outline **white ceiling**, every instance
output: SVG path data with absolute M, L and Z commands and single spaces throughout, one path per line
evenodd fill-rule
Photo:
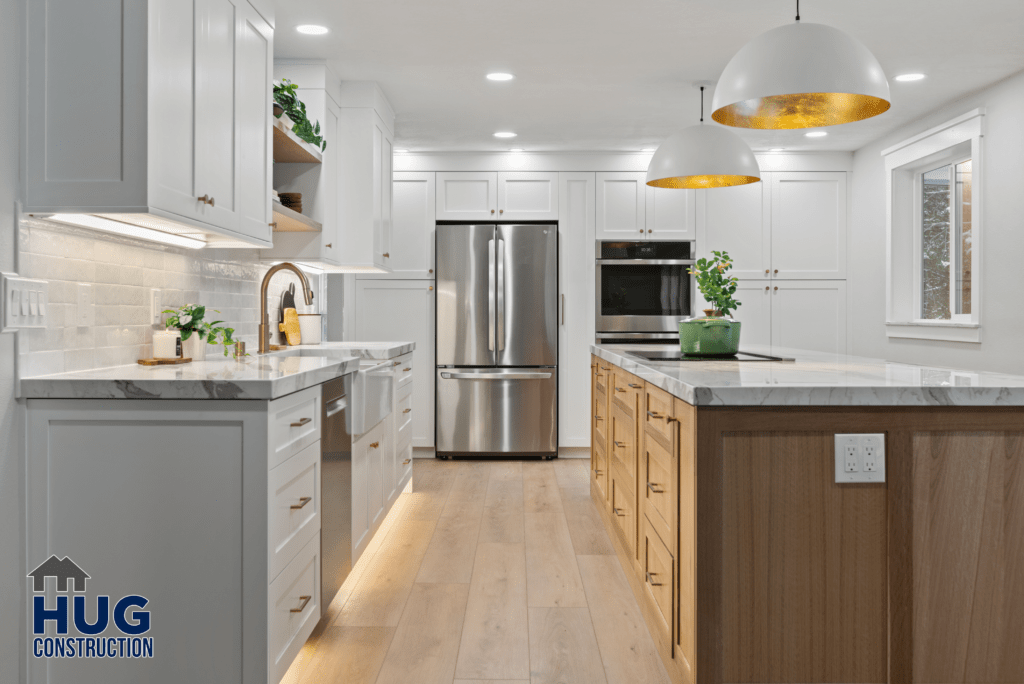
M 416 151 L 439 150 L 496 151 L 517 147 L 530 151 L 636 150 L 654 146 L 678 128 L 698 122 L 699 96 L 692 82 L 716 79 L 735 52 L 758 33 L 794 20 L 793 0 L 337 0 L 277 0 L 276 57 L 325 58 L 342 80 L 377 80 L 397 112 L 396 147 Z M 828 137 L 811 140 L 798 131 L 742 131 L 742 135 L 756 149 L 783 147 L 790 150 L 854 150 L 947 102 L 1024 69 L 1024 2 L 1017 0 L 803 0 L 802 21 L 834 25 L 865 42 L 889 75 L 920 71 L 929 77 L 916 83 L 891 82 L 893 105 L 889 112 L 866 121 L 830 128 Z M 332 31 L 324 37 L 297 34 L 295 25 L 322 24 Z M 509 71 L 517 76 L 512 82 L 494 83 L 483 78 L 489 71 Z M 493 132 L 508 129 L 519 133 L 512 141 L 494 139 Z

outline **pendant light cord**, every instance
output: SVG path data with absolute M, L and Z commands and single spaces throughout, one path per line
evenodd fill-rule
M 796 0 L 796 21 L 799 22 L 801 18 L 800 17 L 799 4 L 799 0 Z
M 704 119 L 703 120 L 704 102 L 704 86 L 700 86 L 701 98 L 701 111 L 700 122 L 702 123 Z

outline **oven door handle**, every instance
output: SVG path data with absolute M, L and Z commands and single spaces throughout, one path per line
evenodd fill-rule
M 694 265 L 697 260 L 688 259 L 684 260 L 670 259 L 602 259 L 598 258 L 595 262 L 599 265 Z

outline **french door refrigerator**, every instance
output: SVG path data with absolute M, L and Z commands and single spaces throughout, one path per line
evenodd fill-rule
M 490 225 L 441 225 L 436 225 L 436 405 L 435 444 L 437 457 L 468 456 L 541 456 L 549 458 L 557 456 L 558 241 L 556 224 Z

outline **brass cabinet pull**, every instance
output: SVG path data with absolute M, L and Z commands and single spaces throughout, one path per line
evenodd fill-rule
M 625 393 L 626 391 L 625 389 L 617 387 L 615 387 L 615 391 Z
M 201 202 L 210 206 L 215 206 L 215 199 L 209 195 L 205 195 L 196 199 Z
M 644 229 L 643 228 L 639 229 L 639 231 L 642 235 L 644 233 Z
M 369 447 L 374 449 L 379 448 L 380 443 L 378 442 L 374 442 L 369 445 Z
M 309 595 L 306 595 L 304 596 L 300 596 L 301 604 L 298 608 L 294 608 L 290 609 L 290 613 L 301 613 L 305 608 L 313 596 Z
M 401 365 L 401 363 L 396 361 L 396 362 L 393 363 L 393 367 Z
M 383 257 L 386 258 L 390 258 L 390 254 L 388 253 L 383 253 Z
M 268 224 L 272 229 L 276 230 L 278 226 L 278 224 L 277 222 L 273 222 Z
M 492 209 L 490 211 L 491 214 L 494 214 L 496 210 Z
M 613 441 L 613 443 L 616 447 L 620 448 L 624 448 L 627 446 L 623 443 L 618 441 Z
M 778 286 L 775 286 L 774 289 L 776 291 L 779 289 Z
M 603 417 L 595 414 L 594 419 L 598 421 L 602 421 L 603 419 Z
M 403 372 L 408 372 L 412 370 L 410 367 L 408 367 L 403 369 Z
M 432 291 L 434 289 L 433 286 L 429 286 L 428 289 L 428 291 Z
M 657 419 L 662 419 L 666 417 L 662 415 L 652 411 L 648 410 L 647 413 L 648 416 Z
M 767 270 L 766 268 L 765 273 L 767 276 L 770 272 L 770 270 L 768 269 Z
M 613 510 L 614 514 L 620 517 L 625 517 L 625 513 L 619 511 L 624 509 L 622 509 L 614 508 L 613 506 Z
M 595 376 L 599 378 L 601 378 L 605 377 L 605 375 L 600 373 L 595 373 Z
M 428 273 L 431 274 L 433 273 L 433 269 L 428 269 Z
M 632 388 L 638 389 L 642 388 L 642 385 L 631 383 L 629 383 L 628 386 Z
M 411 461 L 411 459 L 407 459 L 403 461 L 403 465 L 408 465 Z
M 407 414 L 407 413 L 411 412 L 412 409 L 410 408 L 406 408 L 405 410 L 404 408 L 403 414 Z
M 775 269 L 774 272 L 774 274 L 778 274 L 779 273 L 778 269 Z
M 653 577 L 656 573 L 646 572 L 646 579 L 648 583 L 652 586 L 662 586 L 662 583 L 656 583 L 653 581 Z
M 601 370 L 608 371 L 611 369 L 607 367 L 601 367 Z
M 499 209 L 499 214 L 503 214 L 504 210 L 502 208 L 500 211 Z
M 308 417 L 304 417 L 298 421 L 291 423 L 291 427 L 300 427 L 305 425 L 309 423 L 312 419 Z
M 765 289 L 766 291 L 766 292 L 770 290 L 770 287 L 768 286 L 767 285 Z
M 648 234 L 653 233 L 653 229 L 648 229 L 647 232 Z
M 311 501 L 312 497 L 300 497 L 300 503 L 296 505 L 295 503 L 289 507 L 294 510 L 301 509 L 307 505 Z
M 657 483 L 647 482 L 647 488 L 653 493 L 664 493 L 664 489 L 655 489 Z
M 332 243 L 327 243 L 326 246 L 326 248 L 332 248 Z
M 594 469 L 594 471 L 595 475 L 599 476 L 603 474 L 604 471 L 603 471 L 599 469 Z

